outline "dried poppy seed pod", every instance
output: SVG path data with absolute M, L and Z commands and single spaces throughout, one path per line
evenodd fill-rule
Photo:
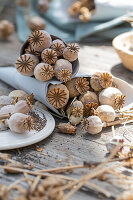
M 31 109 L 31 107 L 27 104 L 26 100 L 22 100 L 18 101 L 15 105 L 15 113 L 19 113 L 28 114 Z
M 48 89 L 47 96 L 47 98 L 49 102 L 54 108 L 59 109 L 64 107 L 67 103 L 69 99 L 69 92 L 66 86 L 62 84 L 59 84 L 55 85 L 50 85 Z
M 115 111 L 112 106 L 108 105 L 103 105 L 99 106 L 96 110 L 96 115 L 100 118 L 102 122 L 109 122 L 114 121 L 116 116 Z
M 115 104 L 115 97 L 120 96 L 122 95 L 121 91 L 119 89 L 111 87 L 107 88 L 101 91 L 99 95 L 99 101 L 101 105 L 109 105 L 113 107 L 114 109 L 116 105 Z
M 62 133 L 73 134 L 71 135 L 76 134 L 77 128 L 76 126 L 73 126 L 67 123 L 59 123 L 57 126 L 57 127 L 61 133 Z
M 76 125 L 80 124 L 83 119 L 83 115 L 79 116 L 81 117 L 76 117 L 73 115 L 71 115 L 69 119 L 69 121 L 72 125 L 76 126 Z
M 28 122 L 29 125 L 32 126 L 32 120 L 30 125 L 30 119 L 29 118 L 28 115 L 26 115 L 22 113 L 16 113 L 12 115 L 11 115 L 10 119 L 6 122 L 8 122 L 8 125 L 10 129 L 12 132 L 21 133 L 25 133 L 28 129 L 26 122 Z M 27 121 L 28 119 L 29 119 L 29 121 Z
M 43 30 L 38 30 L 30 33 L 32 34 L 30 35 L 28 40 L 30 44 L 30 46 L 34 48 L 35 52 L 36 51 L 42 52 L 45 48 L 49 48 L 51 45 L 52 41 L 51 37 L 49 33 Z
M 80 77 L 76 79 L 75 86 L 79 93 L 82 94 L 86 93 L 89 89 L 89 81 L 86 79 L 88 78 Z
M 38 16 L 31 16 L 33 17 L 29 17 L 27 21 L 28 25 L 28 27 L 29 27 L 31 31 L 40 30 L 44 30 L 46 26 L 44 19 Z
M 28 76 L 32 76 L 34 74 L 34 70 L 35 66 L 39 63 L 39 61 L 37 57 L 31 54 L 23 54 L 25 55 L 21 55 L 16 61 L 15 66 L 18 72 L 22 74 L 23 75 Z
M 10 113 L 11 114 L 13 114 L 15 111 L 15 106 L 13 105 L 5 105 L 7 106 L 3 106 L 0 110 L 0 115 L 6 115 Z
M 26 48 L 24 53 L 26 54 L 30 54 L 34 55 L 40 59 L 41 55 L 41 52 L 35 50 L 33 46 L 32 48 L 29 44 L 27 48 Z
M 63 51 L 65 48 L 66 47 L 63 41 L 59 39 L 57 39 L 53 41 L 51 46 L 51 50 L 52 48 L 57 54 L 57 56 L 62 56 L 63 55 Z
M 44 49 L 41 54 L 41 57 L 44 62 L 50 64 L 55 64 L 57 60 L 57 53 L 52 49 L 47 49 L 49 48 L 45 49 Z
M 83 22 L 88 22 L 91 18 L 92 14 L 91 13 L 87 7 L 82 7 L 80 10 L 81 15 L 79 15 L 79 19 Z
M 27 93 L 22 90 L 12 90 L 14 91 L 10 92 L 8 96 L 12 98 L 14 100 L 18 99 L 16 100 L 20 101 L 18 100 L 23 100 L 29 95 Z
M 63 53 L 63 57 L 70 62 L 71 62 L 75 61 L 78 57 L 79 47 L 77 44 L 68 44 L 66 48 L 64 49 Z
M 40 13 L 44 13 L 48 10 L 50 6 L 48 0 L 39 0 L 37 6 L 38 10 Z
M 98 97 L 97 96 L 94 92 L 88 91 L 89 92 L 84 93 L 86 94 L 80 95 L 79 99 L 83 104 L 84 106 L 89 103 L 97 103 L 98 105 Z
M 3 96 L 5 95 L 1 96 L 0 97 L 0 108 L 7 105 L 11 105 L 12 101 L 12 98 L 8 96 Z
M 91 116 L 87 118 L 85 118 L 83 119 L 82 124 L 82 128 L 89 133 L 93 135 L 93 134 L 97 134 L 101 132 L 103 127 L 103 124 L 101 120 L 98 116 Z
M 2 39 L 6 39 L 11 35 L 13 34 L 14 30 L 14 25 L 10 22 L 7 20 L 1 20 L 0 23 L 0 36 Z
M 54 77 L 55 70 L 54 72 L 54 67 L 46 63 L 40 63 L 35 67 L 34 71 L 34 75 L 37 80 L 43 81 L 47 81 L 51 79 L 52 79 L 53 75 Z
M 112 86 L 113 80 L 112 76 L 108 73 L 105 73 L 97 72 L 93 74 L 90 80 L 91 87 L 96 91 L 100 91 L 104 88 L 107 88 Z
M 97 109 L 98 105 L 99 104 L 95 103 L 92 102 L 87 104 L 84 106 L 83 112 L 83 116 L 86 117 L 88 117 L 94 115 L 95 115 L 95 109 Z
M 83 118 L 83 109 L 84 107 L 81 101 L 76 100 L 72 105 L 71 108 L 72 106 L 72 114 L 74 117 L 78 117 L 82 116 Z
M 72 64 L 67 60 L 63 59 L 59 59 L 58 61 L 57 59 L 55 66 L 54 71 L 55 69 L 55 74 L 56 78 L 62 82 L 65 81 L 63 82 L 68 82 L 66 81 L 70 80 L 70 79 L 72 75 Z
M 72 78 L 72 79 L 66 82 L 65 84 L 67 88 L 69 91 L 69 97 L 72 98 L 79 96 L 80 94 L 76 88 L 75 85 L 77 78 Z

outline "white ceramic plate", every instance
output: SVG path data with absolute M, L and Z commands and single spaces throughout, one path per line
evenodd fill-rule
M 41 141 L 49 136 L 53 131 L 55 127 L 55 121 L 51 114 L 46 111 L 39 108 L 35 107 L 33 111 L 35 111 L 36 114 L 39 114 L 40 117 L 43 117 L 43 113 L 44 114 L 47 121 L 45 126 L 42 130 L 38 132 L 34 130 L 31 131 L 26 133 L 22 134 L 15 133 L 10 131 L 9 129 L 4 131 L 0 131 L 0 150 L 6 150 L 18 148 L 28 146 L 36 143 L 40 141 Z

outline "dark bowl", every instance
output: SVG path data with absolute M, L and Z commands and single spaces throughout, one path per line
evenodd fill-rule
M 75 61 L 71 62 L 72 64 L 72 76 L 70 77 L 73 77 L 78 73 L 79 69 L 79 61 L 77 58 Z M 25 53 L 25 49 L 27 48 L 29 44 L 28 40 L 26 40 L 26 41 L 21 48 L 20 53 L 20 55 L 23 55 Z M 52 35 L 51 34 L 52 41 L 58 39 L 62 40 L 65 44 L 67 47 L 67 44 L 60 38 L 56 36 Z

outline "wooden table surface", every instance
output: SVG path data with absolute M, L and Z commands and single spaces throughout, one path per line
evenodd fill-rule
M 45 154 L 36 151 L 36 146 L 34 145 L 20 149 L 20 151 L 15 150 L 3 151 L 11 154 L 12 159 L 23 162 L 28 163 L 32 163 L 35 165 L 35 169 L 39 169 L 50 168 L 56 167 L 63 166 L 69 163 L 76 165 L 77 164 L 81 164 L 85 161 L 101 161 L 105 160 L 106 155 L 107 151 L 105 145 L 105 141 L 112 137 L 111 128 L 106 128 L 102 133 L 95 136 L 92 136 L 86 133 L 83 133 L 79 128 L 76 136 L 65 135 L 58 133 L 57 129 L 55 129 L 51 136 L 44 140 L 38 143 L 39 147 L 42 147 Z M 111 41 L 103 41 L 101 38 L 101 42 L 96 43 L 80 44 L 81 49 L 79 54 L 80 66 L 80 72 L 88 73 L 92 73 L 96 71 L 109 71 L 115 76 L 127 81 L 128 83 L 133 84 L 133 74 L 122 66 L 121 62 L 111 45 Z M 19 52 L 22 44 L 19 41 L 16 32 L 7 42 L 0 40 L 0 66 L 12 66 L 19 55 Z M 109 199 L 96 194 L 94 194 L 91 190 L 85 191 L 81 190 L 71 197 L 72 200 L 88 200 Z M 93 181 L 103 187 L 112 194 L 112 199 L 121 192 L 122 188 L 117 188 L 110 184 L 102 182 L 98 180 L 94 179 Z M 23 176 L 21 175 L 12 175 L 6 174 L 0 169 L 0 183 L 10 184 L 14 181 Z M 14 89 L 2 82 L 0 82 L 0 95 L 5 95 Z M 126 131 L 120 126 L 116 128 L 116 135 L 122 135 Z M 84 174 L 84 169 L 80 170 L 76 170 L 71 176 L 78 177 L 82 174 Z M 133 124 L 127 127 L 133 130 Z M 57 124 L 60 120 L 55 118 Z M 2 16 L 7 16 L 6 13 Z M 11 18 L 14 19 L 14 16 Z

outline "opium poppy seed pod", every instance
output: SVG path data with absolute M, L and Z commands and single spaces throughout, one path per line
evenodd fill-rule
M 10 22 L 7 20 L 1 20 L 0 23 L 0 37 L 4 39 L 7 39 L 9 36 L 13 34 L 14 30 L 14 25 Z
M 0 108 L 7 105 L 11 105 L 12 101 L 12 98 L 8 96 L 3 96 L 5 95 L 1 96 L 0 97 Z
M 35 67 L 39 62 L 38 58 L 34 55 L 30 54 L 25 54 L 23 55 L 22 55 L 17 59 L 15 64 L 17 71 L 23 75 L 28 76 L 32 76 L 34 73 L 34 69 Z
M 18 101 L 15 105 L 15 113 L 19 113 L 28 114 L 31 109 L 31 105 L 29 101 L 28 103 L 28 100 L 22 100 Z
M 46 48 L 48 49 L 44 49 L 41 54 L 41 57 L 44 62 L 50 64 L 55 64 L 57 60 L 57 55 L 56 51 L 55 51 L 52 49 Z
M 97 72 L 95 73 L 91 76 L 90 83 L 92 88 L 96 91 L 100 91 L 105 88 L 111 87 L 113 82 L 113 80 L 112 76 L 108 73 Z
M 30 130 L 34 128 L 34 121 L 31 116 L 30 118 L 29 116 L 22 113 L 16 113 L 12 115 L 11 116 L 10 118 L 7 122 L 9 127 L 12 132 L 20 133 L 24 133 L 28 130 Z
M 15 106 L 13 105 L 5 105 L 7 106 L 3 106 L 0 110 L 0 115 L 4 115 L 13 114 L 15 111 Z
M 79 47 L 77 44 L 68 44 L 66 48 L 64 49 L 63 53 L 63 57 L 70 62 L 71 62 L 75 61 L 78 57 Z
M 80 117 L 76 117 L 73 115 L 71 115 L 69 119 L 69 121 L 72 125 L 76 126 L 76 125 L 80 124 L 83 119 L 83 115 L 80 115 Z
M 8 96 L 12 98 L 14 100 L 18 100 L 16 101 L 23 100 L 29 95 L 27 93 L 22 90 L 12 90 L 14 91 L 10 92 Z
M 72 125 L 68 123 L 59 123 L 57 126 L 57 127 L 61 133 L 71 134 L 73 134 L 71 135 L 76 134 L 77 128 L 77 127 Z
M 38 16 L 31 16 L 33 17 L 29 17 L 27 21 L 29 27 L 31 31 L 40 30 L 44 30 L 46 26 L 44 19 Z
M 57 59 L 55 66 L 54 71 L 55 69 L 55 75 L 58 80 L 66 82 L 69 80 L 70 80 L 70 79 L 72 75 L 72 64 L 67 60 L 63 59 L 59 59 L 58 61 Z
M 58 84 L 54 85 L 51 84 L 48 89 L 47 96 L 47 98 L 49 102 L 54 108 L 59 109 L 64 107 L 67 103 L 69 99 L 69 92 L 66 86 L 62 84 Z
M 40 63 L 35 67 L 34 71 L 34 75 L 37 80 L 43 81 L 47 81 L 51 79 L 54 75 L 55 74 L 54 67 L 49 64 L 45 63 Z
M 44 13 L 48 10 L 50 6 L 48 0 L 39 0 L 37 6 L 38 10 L 40 13 Z
M 65 48 L 66 47 L 63 41 L 59 39 L 57 39 L 53 41 L 51 46 L 51 50 L 52 48 L 57 54 L 57 56 L 62 56 L 63 55 L 63 51 Z
M 99 101 L 101 105 L 109 105 L 113 107 L 114 109 L 118 109 L 124 105 L 125 101 L 124 99 L 125 97 L 119 89 L 111 87 L 107 88 L 101 91 L 99 95 Z
M 73 78 L 71 79 L 65 83 L 66 86 L 69 91 L 69 95 L 71 99 L 72 98 L 79 96 L 80 94 L 76 88 L 75 84 L 77 79 L 78 78 Z
M 37 51 L 42 52 L 45 48 L 49 48 L 51 45 L 52 41 L 51 37 L 49 33 L 43 30 L 37 30 L 33 32 L 31 32 L 31 35 L 30 35 L 28 40 L 31 46 L 32 47 L 33 47 L 35 51 Z
M 83 109 L 84 107 L 81 101 L 76 100 L 74 103 L 73 102 L 71 108 L 72 106 L 72 114 L 74 117 L 78 117 L 83 116 Z
M 108 105 L 103 105 L 99 106 L 96 110 L 96 114 L 102 121 L 103 122 L 109 122 L 114 121 L 116 116 L 115 111 L 112 106 Z
M 80 95 L 79 99 L 83 104 L 84 106 L 89 103 L 97 103 L 98 105 L 98 97 L 97 96 L 94 92 L 88 91 L 84 94 L 82 95 Z

